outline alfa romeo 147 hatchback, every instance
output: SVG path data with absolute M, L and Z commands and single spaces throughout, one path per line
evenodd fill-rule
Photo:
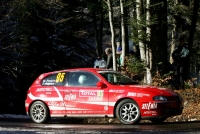
M 55 118 L 61 117 L 65 118 L 70 117 L 88 117 L 109 117 L 116 118 L 123 124 L 134 124 L 138 123 L 143 119 L 158 123 L 162 122 L 171 116 L 174 116 L 182 114 L 183 108 L 183 100 L 179 94 L 171 90 L 164 88 L 150 86 L 140 85 L 138 84 L 130 78 L 116 71 L 109 70 L 105 69 L 93 68 L 79 68 L 73 69 L 63 70 L 45 73 L 40 75 L 32 84 L 27 92 L 27 96 L 25 102 L 26 113 L 31 117 L 34 122 L 39 123 L 46 123 L 52 118 L 57 117 Z

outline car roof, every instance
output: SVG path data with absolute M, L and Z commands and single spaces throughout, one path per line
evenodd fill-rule
M 100 71 L 109 71 L 107 70 L 112 71 L 108 69 L 96 68 L 72 68 L 70 69 L 66 69 L 49 72 L 45 73 L 42 74 L 49 74 L 61 72 L 65 72 L 76 71 L 89 71 L 93 72 Z

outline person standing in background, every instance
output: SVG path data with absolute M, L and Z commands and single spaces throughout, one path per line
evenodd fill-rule
M 113 69 L 113 57 L 111 48 L 107 48 L 106 47 L 105 52 L 107 56 L 106 69 L 114 70 Z
M 122 48 L 120 47 L 117 48 L 117 53 L 119 56 L 118 57 L 118 61 L 119 67 L 122 66 Z
M 179 84 L 183 84 L 184 81 L 187 80 L 185 72 L 186 72 L 186 65 L 189 64 L 185 61 L 187 61 L 186 58 L 187 58 L 189 54 L 189 50 L 187 44 L 186 45 L 184 37 L 180 37 L 179 40 L 179 45 L 177 46 L 172 54 L 172 57 L 176 65 L 176 72 L 179 78 Z
M 98 56 L 94 63 L 94 68 L 106 68 L 106 61 L 101 57 L 103 56 L 99 55 Z

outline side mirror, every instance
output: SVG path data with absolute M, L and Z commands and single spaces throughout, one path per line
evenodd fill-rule
M 96 86 L 102 88 L 106 88 L 108 86 L 106 84 L 100 81 L 98 82 L 97 82 Z

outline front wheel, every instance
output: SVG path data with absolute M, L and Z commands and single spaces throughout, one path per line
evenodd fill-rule
M 135 124 L 139 123 L 141 119 L 140 116 L 140 112 L 139 107 L 136 102 L 130 99 L 126 99 L 122 101 L 117 105 L 116 110 L 116 116 L 121 123 L 126 124 Z
M 49 111 L 47 107 L 44 103 L 40 101 L 38 101 L 34 102 L 31 106 L 30 111 L 30 115 L 32 120 L 37 123 L 47 123 L 50 119 L 50 115 Z

